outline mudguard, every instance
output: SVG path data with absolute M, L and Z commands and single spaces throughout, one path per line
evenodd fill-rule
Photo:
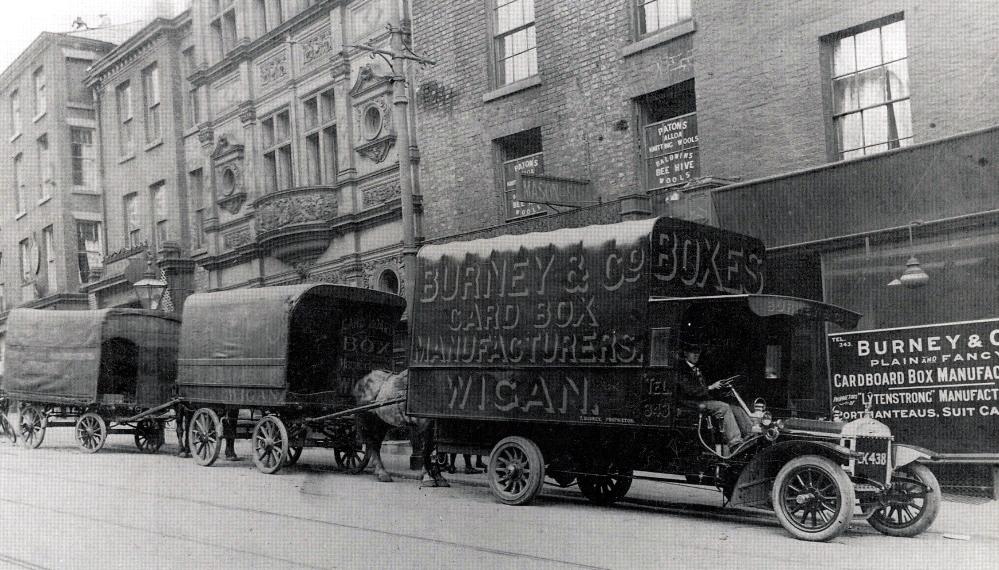
M 781 467 L 793 457 L 804 455 L 820 455 L 841 463 L 849 462 L 852 452 L 847 448 L 830 442 L 814 441 L 782 441 L 774 444 L 759 452 L 742 471 L 732 491 L 732 495 L 729 501 L 730 506 L 768 506 L 772 484 Z
M 925 448 L 904 444 L 892 444 L 893 457 L 892 462 L 893 469 L 924 459 L 932 459 L 935 453 Z

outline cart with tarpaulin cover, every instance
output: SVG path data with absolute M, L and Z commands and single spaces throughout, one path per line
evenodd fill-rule
M 82 451 L 93 453 L 102 448 L 109 434 L 131 434 L 140 451 L 155 452 L 164 444 L 164 426 L 173 416 L 177 350 L 180 328 L 180 319 L 167 313 L 138 309 L 113 308 L 100 310 L 55 310 L 13 309 L 8 316 L 6 368 L 1 388 L 8 399 L 18 402 L 16 431 L 24 447 L 35 448 L 42 444 L 47 427 L 74 427 L 76 439 Z
M 233 437 L 252 439 L 253 461 L 260 471 L 271 474 L 297 461 L 305 447 L 332 448 L 337 465 L 352 471 L 361 471 L 370 458 L 358 439 L 352 415 L 364 407 L 354 407 L 353 383 L 375 369 L 392 369 L 393 338 L 406 304 L 400 296 L 373 290 L 329 284 L 306 284 L 268 287 L 194 294 L 185 301 L 178 367 L 179 395 L 196 408 L 189 424 L 188 437 L 192 456 L 199 465 L 209 466 L 217 460 L 224 434 L 221 418 L 236 411 L 250 416 L 252 429 L 233 429 Z
M 875 528 L 888 534 L 911 536 L 928 528 L 939 506 L 939 486 L 921 461 L 929 452 L 894 442 L 889 427 L 866 416 L 847 422 L 795 417 L 791 395 L 825 379 L 825 365 L 820 350 L 827 322 L 852 330 L 860 315 L 819 301 L 765 294 L 764 246 L 758 239 L 670 217 L 424 246 L 419 253 L 414 293 L 407 412 L 435 420 L 438 451 L 490 455 L 488 478 L 494 495 L 512 506 L 532 502 L 548 476 L 556 486 L 576 485 L 593 503 L 608 504 L 624 497 L 635 478 L 716 487 L 730 505 L 773 509 L 786 530 L 802 540 L 829 540 L 846 529 L 857 505 Z M 730 447 L 714 428 L 704 405 L 683 399 L 684 348 L 702 347 L 704 375 L 728 390 L 739 384 L 729 402 L 755 421 L 743 444 Z

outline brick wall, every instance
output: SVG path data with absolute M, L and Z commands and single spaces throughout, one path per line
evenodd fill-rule
M 999 88 L 999 70 L 984 46 L 997 45 L 999 28 L 992 25 L 999 8 L 980 4 L 955 6 L 926 0 L 886 0 L 857 3 L 820 0 L 793 3 L 763 0 L 734 9 L 732 2 L 693 0 L 695 32 L 626 56 L 633 39 L 629 2 L 535 0 L 540 85 L 484 103 L 483 95 L 492 89 L 488 64 L 487 0 L 423 0 L 414 4 L 413 22 L 415 50 L 438 64 L 415 72 L 417 87 L 434 82 L 450 95 L 428 103 L 417 96 L 421 186 L 424 195 L 426 236 L 432 238 L 505 223 L 505 211 L 492 140 L 533 127 L 541 127 L 546 174 L 592 180 L 604 200 L 641 190 L 640 161 L 634 98 L 695 77 L 702 175 L 751 179 L 823 164 L 829 160 L 831 128 L 823 102 L 822 37 L 897 12 L 905 13 L 915 142 L 923 142 L 999 123 L 999 107 L 987 101 Z

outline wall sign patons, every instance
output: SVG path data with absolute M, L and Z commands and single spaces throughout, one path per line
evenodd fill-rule
M 242 168 L 244 157 L 244 146 L 240 144 L 230 144 L 226 135 L 220 135 L 216 146 L 211 155 L 214 165 L 219 198 L 216 203 L 223 210 L 234 216 L 239 212 L 247 197 L 245 190 L 242 172 Z

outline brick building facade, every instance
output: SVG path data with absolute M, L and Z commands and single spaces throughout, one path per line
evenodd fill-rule
M 542 154 L 545 174 L 590 181 L 604 200 L 669 186 L 653 181 L 655 157 L 649 155 L 645 126 L 673 117 L 695 117 L 697 164 L 678 183 L 704 178 L 727 180 L 760 178 L 841 160 L 836 121 L 857 122 L 864 108 L 892 103 L 899 122 L 892 146 L 926 142 L 999 122 L 999 108 L 981 101 L 999 86 L 995 73 L 985 73 L 992 62 L 977 46 L 995 44 L 999 34 L 975 6 L 954 7 L 926 1 L 881 1 L 850 5 L 825 0 L 794 3 L 764 2 L 738 9 L 726 2 L 670 0 L 566 3 L 543 0 L 440 0 L 425 2 L 414 14 L 414 42 L 419 52 L 438 64 L 418 71 L 419 132 L 427 234 L 431 238 L 506 223 L 511 217 L 504 201 L 503 167 L 512 135 L 529 136 Z M 885 69 L 902 90 L 846 108 L 836 101 L 833 76 L 849 81 L 859 69 Z M 514 31 L 530 28 L 535 61 L 527 76 L 508 82 L 499 67 L 510 25 Z M 835 50 L 841 40 L 865 42 L 873 30 L 884 38 L 880 62 L 857 61 L 852 70 L 835 69 Z

